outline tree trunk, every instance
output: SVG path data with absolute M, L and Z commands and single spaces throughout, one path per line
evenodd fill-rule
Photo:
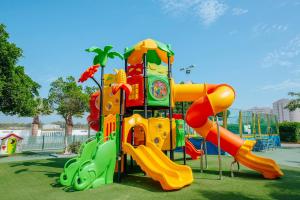
M 30 135 L 35 136 L 37 136 L 38 132 L 39 125 L 40 123 L 39 116 L 38 115 L 33 117 L 32 128 L 32 133 L 31 131 L 32 134 Z
M 69 154 L 68 147 L 68 136 L 71 136 L 72 135 L 72 131 L 73 125 L 72 116 L 67 116 L 65 119 L 65 134 L 64 141 L 65 147 L 64 154 Z
M 67 131 L 66 132 L 68 136 L 72 135 L 73 123 L 72 116 L 68 116 L 66 121 L 66 125 Z

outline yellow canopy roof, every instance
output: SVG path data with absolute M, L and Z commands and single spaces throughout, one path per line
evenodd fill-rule
M 162 61 L 162 62 L 167 63 L 168 63 L 168 55 L 170 58 L 170 63 L 174 63 L 174 54 L 172 50 L 171 50 L 169 46 L 155 40 L 150 39 L 146 39 L 146 40 L 141 41 L 131 48 L 127 50 L 124 54 L 124 57 L 127 58 L 128 63 L 132 65 L 142 63 L 143 59 L 143 54 L 146 53 L 151 54 L 151 59 L 152 59 L 157 62 L 156 63 Z M 153 53 L 155 52 L 156 54 Z

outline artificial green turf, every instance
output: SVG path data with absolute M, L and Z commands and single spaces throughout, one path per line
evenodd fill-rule
M 193 184 L 177 191 L 166 192 L 161 189 L 160 184 L 145 176 L 138 170 L 123 178 L 122 183 L 115 183 L 110 185 L 106 185 L 100 188 L 91 190 L 76 192 L 60 186 L 56 181 L 62 171 L 66 159 L 54 159 L 31 161 L 7 163 L 0 164 L 0 199 L 3 200 L 49 200 L 79 200 L 92 199 L 90 200 L 105 199 L 109 200 L 118 199 L 137 199 L 141 200 L 154 199 L 209 199 L 213 200 L 230 199 L 283 199 L 287 200 L 294 199 L 300 199 L 300 168 L 282 167 L 285 176 L 277 180 L 266 180 L 260 175 L 253 171 L 248 170 L 242 167 L 240 172 L 235 174 L 234 178 L 229 177 L 229 169 L 232 158 L 223 156 L 222 158 L 223 172 L 223 180 L 218 180 L 217 161 L 217 156 L 209 156 L 208 170 L 201 174 L 200 171 L 199 161 L 188 161 L 188 165 L 192 166 L 194 176 L 194 180 Z M 177 161 L 179 164 L 183 161 Z

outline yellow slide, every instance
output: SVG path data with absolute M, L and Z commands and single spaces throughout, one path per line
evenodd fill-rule
M 132 156 L 132 157 L 137 163 L 145 173 L 153 179 L 160 182 L 161 185 L 164 190 L 174 190 L 179 189 L 183 187 L 192 183 L 193 181 L 193 177 L 191 168 L 187 166 L 177 164 L 173 162 L 159 149 L 152 143 L 148 142 L 146 146 L 140 144 L 136 149 L 131 145 L 127 143 L 123 143 L 123 148 L 124 152 Z

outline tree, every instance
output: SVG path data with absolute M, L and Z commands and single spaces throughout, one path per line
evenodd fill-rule
M 51 83 L 51 87 L 49 93 L 49 102 L 51 106 L 58 114 L 62 116 L 65 122 L 67 129 L 66 133 L 71 136 L 72 131 L 73 121 L 73 117 L 82 117 L 89 108 L 88 104 L 89 98 L 89 93 L 91 93 L 92 88 L 87 88 L 85 89 L 81 86 L 77 85 L 75 78 L 69 75 L 65 80 L 61 77 Z M 86 94 L 85 90 L 88 92 Z
M 32 116 L 35 104 L 35 99 L 38 94 L 38 90 L 40 87 L 40 85 L 32 80 L 24 71 L 24 67 L 16 65 L 18 61 L 22 56 L 22 50 L 13 43 L 8 41 L 10 35 L 5 31 L 6 26 L 0 23 L 0 111 L 6 114 L 12 115 L 27 116 Z
M 88 104 L 89 98 L 89 94 L 93 89 L 88 87 L 84 89 L 82 86 L 78 85 L 74 77 L 70 76 L 65 79 L 65 80 L 61 77 L 51 83 L 51 87 L 49 93 L 49 102 L 53 110 L 55 110 L 58 114 L 62 116 L 65 122 L 65 154 L 67 149 L 67 135 L 72 135 L 73 121 L 73 117 L 82 117 L 89 108 Z
M 287 105 L 288 106 L 284 107 L 290 111 L 294 111 L 298 108 L 300 108 L 300 92 L 296 93 L 297 92 L 289 92 L 288 94 L 293 97 L 297 97 L 296 98 L 291 100 Z
M 40 118 L 38 118 L 42 115 L 48 115 L 52 113 L 52 110 L 48 99 L 46 98 L 41 98 L 39 97 L 35 99 L 35 103 L 36 103 L 35 107 L 33 109 L 33 114 L 32 131 L 32 135 L 37 135 L 37 133 L 40 123 Z

